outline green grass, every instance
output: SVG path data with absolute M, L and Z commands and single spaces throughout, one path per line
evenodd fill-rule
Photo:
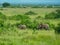
M 54 31 L 50 30 L 52 31 L 48 31 L 42 30 L 44 31 L 38 30 L 37 29 L 34 33 L 34 31 L 30 29 L 28 30 L 29 29 L 23 30 L 18 30 L 20 29 L 16 30 L 18 29 L 11 31 L 13 30 L 11 30 L 3 32 L 0 36 L 0 45 L 60 45 L 60 42 L 59 44 L 60 40 L 59 40 L 60 38 L 59 39 L 57 35 L 55 35 Z
M 38 15 L 46 15 L 44 14 L 49 13 L 54 11 L 59 8 L 3 8 L 3 10 L 0 10 L 2 12 L 8 16 L 19 14 L 23 14 L 29 11 L 32 11 L 38 13 Z
M 44 31 L 38 30 L 37 29 L 34 33 L 34 31 L 30 29 L 28 30 L 29 29 L 23 30 L 17 30 L 17 29 L 14 31 L 15 30 L 11 31 L 12 30 L 3 32 L 0 36 L 0 45 L 57 45 L 55 41 L 57 41 L 55 36 L 56 36 L 54 32 L 55 31 L 48 31 L 42 30 Z
M 55 33 L 53 29 L 49 30 L 51 31 L 41 30 L 35 30 L 35 33 L 34 30 L 30 29 L 23 30 L 17 29 L 15 26 L 14 28 L 4 29 L 6 30 L 0 29 L 0 45 L 60 45 L 60 35 L 56 34 Z M 32 11 L 37 13 L 37 15 L 34 15 L 30 16 L 29 14 L 29 18 L 30 17 L 32 21 L 38 16 L 40 16 L 44 17 L 45 15 L 46 14 L 54 11 L 59 8 L 3 8 L 3 10 L 0 10 L 0 12 L 1 12 L 7 16 L 11 16 L 20 14 L 24 15 L 23 14 L 29 11 Z M 49 22 L 55 24 L 53 25 L 57 25 L 57 23 L 60 23 L 60 19 L 56 19 L 52 20 L 54 19 L 50 20 L 40 19 L 36 21 L 41 22 Z M 21 21 L 11 20 L 7 19 L 6 21 L 5 19 L 5 24 L 9 24 L 7 23 L 13 24 L 18 23 Z

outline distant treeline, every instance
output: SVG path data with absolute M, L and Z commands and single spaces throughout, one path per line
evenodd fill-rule
M 5 7 L 16 8 L 28 8 L 26 7 L 35 8 L 60 8 L 60 5 L 51 5 L 47 4 L 49 5 L 41 4 L 36 4 L 38 5 L 34 4 L 12 4 L 7 2 L 3 2 L 5 3 L 0 4 L 0 7 Z

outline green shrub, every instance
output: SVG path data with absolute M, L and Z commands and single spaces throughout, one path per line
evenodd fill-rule
M 55 19 L 56 18 L 56 14 L 53 12 L 51 13 L 50 13 L 46 15 L 45 14 L 45 19 Z
M 37 29 L 38 22 L 37 22 L 34 20 L 33 22 L 28 19 L 27 20 L 23 20 L 19 23 L 16 23 L 16 27 L 17 26 L 21 24 L 28 26 L 26 27 L 32 29 Z
M 28 19 L 24 19 L 26 20 L 21 20 L 21 22 L 17 23 L 16 22 L 16 26 L 20 25 L 20 24 L 28 26 L 26 27 L 29 28 L 29 26 L 30 26 L 32 22 Z
M 38 14 L 32 11 L 29 11 L 24 14 L 26 15 L 35 15 Z
M 60 34 L 60 22 L 56 28 L 55 26 L 55 33 L 56 33 Z
M 53 24 L 48 23 L 49 25 L 49 26 L 50 29 L 54 29 L 55 27 L 55 25 Z
M 46 15 L 45 14 L 45 19 L 56 19 L 60 18 L 60 10 L 56 10 L 55 12 L 50 13 Z
M 0 20 L 0 28 L 4 26 L 4 21 L 2 20 Z
M 37 29 L 38 21 L 37 23 L 35 19 L 33 22 L 27 23 L 27 27 L 31 29 Z
M 27 24 L 32 22 L 28 19 L 23 19 L 25 20 L 21 20 L 21 24 Z
M 57 9 L 56 12 L 60 14 L 60 9 Z
M 0 35 L 3 30 L 4 28 L 4 21 L 0 19 Z
M 9 7 L 10 5 L 10 3 L 5 2 L 1 5 L 4 7 Z
M 5 22 L 4 27 L 8 29 L 9 28 L 11 28 L 11 24 L 9 23 L 6 24 Z
M 0 19 L 5 20 L 6 18 L 6 16 L 0 12 Z
M 19 20 L 30 19 L 28 16 L 24 15 L 13 15 L 15 16 L 10 16 L 9 19 L 12 20 Z
M 28 29 L 31 23 L 30 19 L 24 19 L 20 21 L 22 22 L 20 24 L 26 25 Z
M 56 18 L 60 18 L 60 9 L 58 10 L 56 10 Z
M 42 19 L 42 17 L 41 16 L 37 16 L 36 19 Z

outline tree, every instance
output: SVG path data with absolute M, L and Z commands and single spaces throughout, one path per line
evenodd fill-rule
M 9 7 L 10 5 L 11 4 L 6 2 L 1 5 L 4 7 Z
M 45 14 L 45 19 L 56 19 L 60 18 L 60 9 L 58 9 L 54 12 L 50 13 L 46 15 Z
M 55 14 L 57 13 L 53 12 L 45 15 L 45 19 L 55 19 L 57 15 Z

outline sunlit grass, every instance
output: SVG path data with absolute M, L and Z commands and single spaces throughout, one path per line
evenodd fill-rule
M 56 39 L 57 36 L 55 35 L 54 31 L 51 30 L 51 31 L 42 30 L 44 31 L 39 30 L 36 30 L 34 33 L 33 30 L 29 29 L 25 29 L 27 30 L 17 30 L 13 31 L 9 30 L 11 31 L 7 31 L 1 34 L 3 35 L 0 35 L 0 44 L 7 45 L 57 45 L 58 43 L 56 42 L 60 40 Z
M 4 30 L 0 29 L 1 33 L 0 31 L 0 45 L 60 45 L 60 35 L 56 34 L 55 33 L 53 29 L 47 30 L 37 30 L 27 29 L 23 30 L 19 29 L 16 27 L 7 29 Z M 21 14 L 23 14 L 29 11 L 32 11 L 37 13 L 37 15 L 28 16 L 30 17 L 32 21 L 38 16 L 40 16 L 44 17 L 44 15 L 51 12 L 56 10 L 58 8 L 36 8 L 38 9 L 34 8 L 2 8 L 5 10 L 0 10 L 0 12 L 1 12 L 6 15 L 9 16 Z M 50 20 L 46 19 L 48 20 L 43 19 L 39 19 L 38 22 L 47 22 L 51 23 L 55 25 L 57 25 L 57 23 L 60 23 L 60 19 L 54 19 Z M 10 20 L 9 19 L 5 20 L 5 24 L 4 22 L 5 25 L 9 23 L 11 24 L 15 24 L 21 22 L 16 20 Z

